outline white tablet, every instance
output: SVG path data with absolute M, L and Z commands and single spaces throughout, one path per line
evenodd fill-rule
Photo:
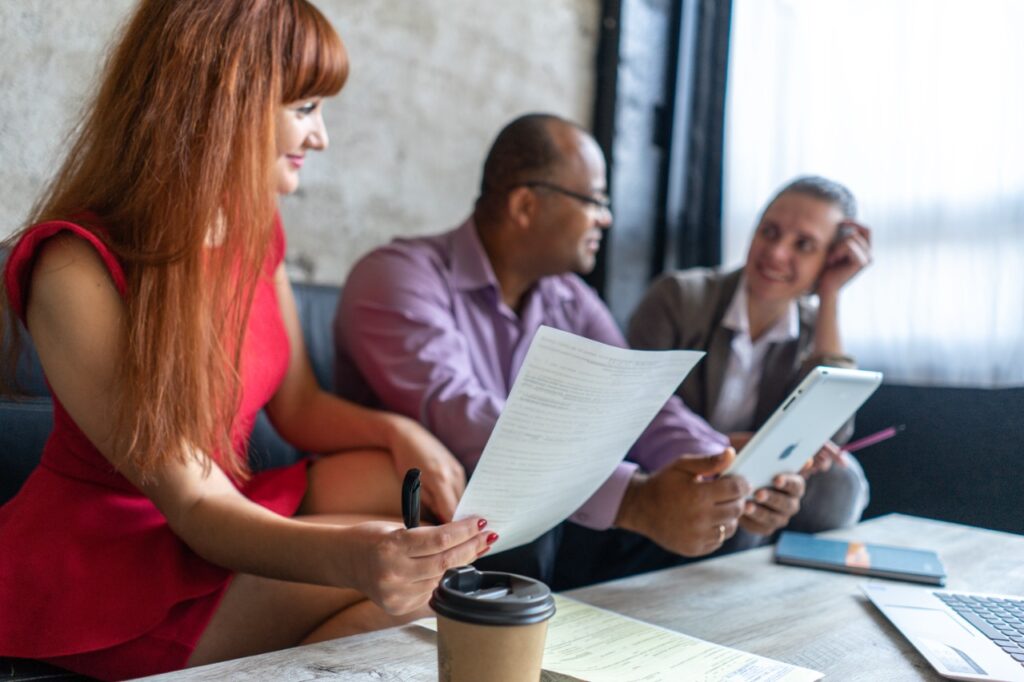
M 842 426 L 880 385 L 883 374 L 877 372 L 819 366 L 812 370 L 742 449 L 727 473 L 744 476 L 754 489 L 769 486 L 775 475 L 798 471 Z

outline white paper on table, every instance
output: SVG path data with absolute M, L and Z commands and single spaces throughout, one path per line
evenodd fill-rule
M 638 351 L 611 346 L 542 325 L 534 337 L 506 403 L 456 511 L 455 520 L 477 515 L 488 520 L 488 528 L 500 534 L 491 551 L 507 550 L 532 541 L 571 515 L 607 480 L 626 453 L 704 353 L 695 351 Z
M 679 680 L 702 680 L 706 682 L 812 682 L 823 677 L 822 673 L 712 643 L 555 594 L 556 613 L 549 623 L 542 665 L 544 670 L 591 682 L 675 682 Z M 414 623 L 437 632 L 436 618 L 426 618 Z
M 821 673 L 708 642 L 555 594 L 556 614 L 549 628 L 542 665 L 544 669 L 592 682 L 654 682 L 684 680 L 743 682 L 809 682 L 823 678 Z

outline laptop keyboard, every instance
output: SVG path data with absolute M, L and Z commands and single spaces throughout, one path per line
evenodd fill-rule
M 934 592 L 935 596 L 979 630 L 1024 667 L 1024 599 L 1015 599 L 975 596 L 945 592 Z

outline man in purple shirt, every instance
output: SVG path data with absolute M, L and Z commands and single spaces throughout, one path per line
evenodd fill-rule
M 605 305 L 576 274 L 592 270 L 604 229 L 611 225 L 604 157 L 596 141 L 578 126 L 554 116 L 536 114 L 516 119 L 499 134 L 485 162 L 481 192 L 471 217 L 453 231 L 430 237 L 397 240 L 368 254 L 353 269 L 344 288 L 335 323 L 339 388 L 350 394 L 361 383 L 383 407 L 417 419 L 450 449 L 471 475 L 506 400 L 535 331 L 543 324 L 624 348 L 626 343 Z M 672 397 L 605 484 L 569 520 L 592 530 L 623 529 L 663 548 L 672 556 L 702 556 L 715 550 L 740 527 L 765 535 L 783 526 L 798 509 L 804 486 L 799 475 L 780 476 L 773 488 L 757 491 L 755 501 L 744 501 L 751 490 L 743 479 L 731 476 L 710 478 L 727 467 L 733 456 L 727 439 Z M 546 555 L 532 572 L 551 581 L 551 557 Z M 550 544 L 533 551 L 550 556 Z M 600 562 L 609 563 L 608 551 L 601 551 Z

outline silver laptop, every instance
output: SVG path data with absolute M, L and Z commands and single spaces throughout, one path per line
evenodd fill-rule
M 819 366 L 811 370 L 744 447 L 727 472 L 746 477 L 753 490 L 769 485 L 776 474 L 798 471 L 805 462 L 813 456 L 830 437 L 834 435 L 878 387 L 882 380 L 882 373 L 876 372 Z
M 1024 597 L 950 591 L 877 582 L 871 582 L 861 587 L 864 593 L 934 668 L 941 676 L 961 680 L 1024 681 Z

